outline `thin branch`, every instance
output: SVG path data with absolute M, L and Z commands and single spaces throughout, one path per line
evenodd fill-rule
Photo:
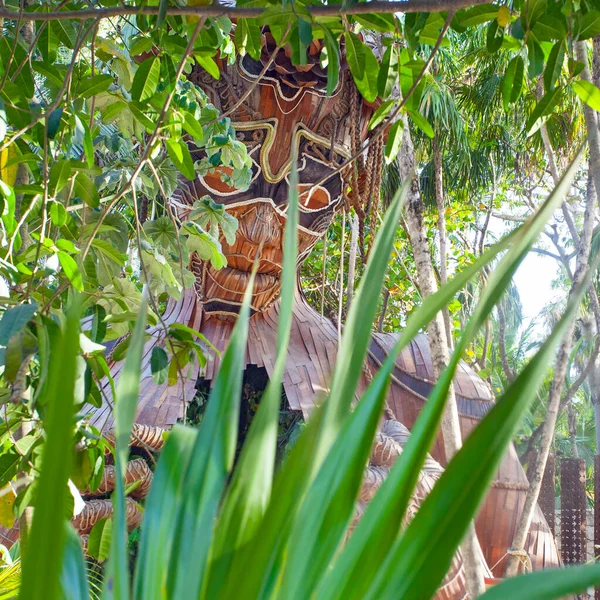
M 486 0 L 407 0 L 400 2 L 387 2 L 379 0 L 352 5 L 334 4 L 307 7 L 312 17 L 361 14 L 376 14 L 455 11 L 467 7 L 484 4 Z M 130 15 L 158 15 L 160 10 L 159 6 L 140 6 L 133 5 L 98 9 L 85 9 L 66 11 L 23 13 L 23 21 L 76 20 L 84 20 L 90 18 L 96 18 L 100 19 Z M 206 6 L 192 6 L 168 7 L 167 16 L 189 16 L 212 17 L 226 16 L 232 18 L 255 18 L 261 16 L 265 11 L 266 7 L 247 7 L 225 6 L 217 3 Z M 17 20 L 18 11 L 0 8 L 0 18 Z

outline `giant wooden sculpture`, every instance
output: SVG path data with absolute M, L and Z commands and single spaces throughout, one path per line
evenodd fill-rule
M 198 280 L 194 290 L 189 290 L 180 302 L 171 302 L 164 316 L 165 323 L 182 322 L 198 330 L 221 351 L 227 345 L 255 257 L 259 257 L 258 275 L 253 296 L 246 365 L 272 372 L 275 356 L 282 246 L 292 148 L 296 148 L 301 189 L 299 240 L 299 263 L 305 258 L 344 203 L 352 203 L 359 211 L 377 202 L 381 147 L 374 143 L 362 161 L 358 174 L 350 168 L 337 173 L 339 165 L 356 151 L 367 137 L 367 124 L 373 108 L 362 101 L 346 68 L 342 66 L 339 83 L 331 96 L 326 96 L 326 74 L 319 64 L 320 44 L 316 40 L 308 50 L 308 65 L 294 68 L 284 48 L 273 57 L 274 43 L 268 32 L 263 35 L 263 54 L 259 62 L 245 56 L 231 66 L 221 65 L 221 78 L 217 82 L 199 68 L 190 77 L 222 112 L 230 111 L 239 139 L 245 143 L 253 160 L 253 176 L 249 189 L 239 190 L 229 186 L 226 171 L 217 170 L 192 182 L 182 183 L 176 204 L 182 219 L 195 200 L 209 194 L 240 221 L 234 243 L 222 242 L 228 265 L 220 271 L 194 257 L 191 264 Z M 386 417 L 376 441 L 357 508 L 358 516 L 385 477 L 409 434 L 405 426 L 411 427 L 434 380 L 425 338 L 418 338 L 398 359 Z M 336 328 L 309 306 L 298 286 L 283 384 L 289 407 L 307 418 L 328 384 L 337 355 L 338 335 Z M 158 449 L 162 444 L 161 431 L 184 417 L 184 394 L 189 402 L 199 381 L 209 386 L 220 363 L 211 361 L 203 372 L 198 369 L 192 378 L 173 387 L 154 385 L 149 368 L 153 340 L 144 349 L 143 378 L 133 441 Z M 511 448 L 477 522 L 478 530 L 488 564 L 492 565 L 507 551 L 523 498 L 526 480 L 515 453 Z M 465 436 L 493 402 L 489 390 L 477 376 L 463 365 L 455 383 Z M 528 548 L 536 568 L 558 563 L 554 542 L 541 513 L 536 515 Z M 394 341 L 392 335 L 375 335 L 360 386 L 360 393 Z M 466 598 L 460 553 L 456 555 L 452 568 L 438 594 L 439 598 Z M 82 533 L 88 532 L 95 521 L 111 509 L 104 500 L 91 500 L 76 524 Z M 432 459 L 425 466 L 414 500 L 415 511 L 443 467 Z M 114 422 L 109 404 L 90 413 L 90 421 L 108 436 Z M 129 480 L 142 478 L 145 484 L 137 489 L 142 496 L 151 475 L 135 460 L 126 473 Z M 139 522 L 134 499 L 129 506 L 132 527 Z M 101 487 L 103 493 L 111 489 L 113 475 L 108 471 Z M 435 459 L 446 462 L 439 442 L 432 452 Z M 120 364 L 111 366 L 117 377 Z M 104 392 L 111 398 L 108 384 Z

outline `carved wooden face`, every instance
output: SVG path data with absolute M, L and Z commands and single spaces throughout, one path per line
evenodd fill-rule
M 206 312 L 227 315 L 238 314 L 254 259 L 259 255 L 260 261 L 252 302 L 252 311 L 264 311 L 279 297 L 282 265 L 282 249 L 287 207 L 292 148 L 296 149 L 300 187 L 299 252 L 298 265 L 302 262 L 328 227 L 336 211 L 341 205 L 346 187 L 343 176 L 335 171 L 350 155 L 350 115 L 353 110 L 359 139 L 371 112 L 370 108 L 362 104 L 347 69 L 343 69 L 338 86 L 330 97 L 325 94 L 326 76 L 318 61 L 320 45 L 309 49 L 309 64 L 305 67 L 294 67 L 282 49 L 258 85 L 256 79 L 267 63 L 274 43 L 267 32 L 260 62 L 245 56 L 232 66 L 221 65 L 221 78 L 217 82 L 199 68 L 190 76 L 208 95 L 212 103 L 224 113 L 233 107 L 251 86 L 251 94 L 230 115 L 239 140 L 245 144 L 252 159 L 252 178 L 248 189 L 236 189 L 226 183 L 227 169 L 218 168 L 188 184 L 182 192 L 186 203 L 192 204 L 194 200 L 208 194 L 217 202 L 224 204 L 227 211 L 238 219 L 239 226 L 234 244 L 221 240 L 228 265 L 219 271 L 195 258 L 193 265 L 197 278 L 197 292 Z M 202 153 L 196 152 L 196 159 L 202 158 Z

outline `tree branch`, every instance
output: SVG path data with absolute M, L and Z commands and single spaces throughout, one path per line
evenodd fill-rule
M 389 2 L 378 0 L 347 6 L 342 4 L 313 6 L 308 7 L 311 15 L 315 17 L 360 14 L 371 14 L 455 11 L 459 9 L 485 3 L 486 0 L 407 0 L 400 2 Z M 139 6 L 134 5 L 96 9 L 86 9 L 55 12 L 39 12 L 23 13 L 22 21 L 77 20 L 84 20 L 89 18 L 100 19 L 132 15 L 158 15 L 160 10 L 159 6 Z M 234 18 L 255 18 L 263 14 L 268 7 L 245 7 L 225 6 L 217 3 L 206 6 L 168 7 L 167 14 L 171 16 L 194 16 L 213 17 L 226 16 Z M 18 19 L 19 11 L 1 8 L 0 13 L 0 19 Z

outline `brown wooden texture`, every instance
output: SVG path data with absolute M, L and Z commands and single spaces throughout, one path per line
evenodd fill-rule
M 496 577 L 501 577 L 504 572 L 507 551 L 511 546 L 517 522 L 524 505 L 528 482 L 513 445 L 511 444 L 503 460 L 489 492 L 476 520 L 476 530 L 487 562 Z M 388 405 L 395 418 L 410 429 L 413 425 L 433 386 L 435 379 L 426 336 L 420 334 L 401 353 L 397 360 L 393 379 L 388 398 Z M 454 383 L 463 440 L 467 437 L 494 404 L 490 388 L 465 363 L 460 363 Z M 556 566 L 561 563 L 554 538 L 540 509 L 536 507 L 525 548 L 530 556 L 534 570 Z M 375 333 L 372 339 L 370 358 L 376 368 L 393 347 L 398 335 Z M 432 457 L 445 466 L 446 459 L 440 430 L 432 451 Z
M 539 506 L 546 519 L 549 528 L 553 535 L 555 535 L 555 458 L 554 454 L 549 454 L 542 481 L 538 503 Z
M 564 458 L 560 460 L 561 483 L 561 553 L 564 564 L 578 564 L 586 562 L 586 515 L 587 503 L 585 491 L 586 477 L 585 459 Z

